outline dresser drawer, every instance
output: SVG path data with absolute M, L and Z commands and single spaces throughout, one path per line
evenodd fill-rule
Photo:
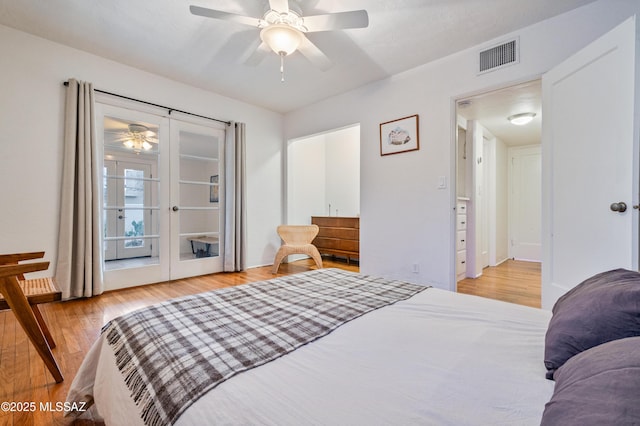
M 462 231 L 457 231 L 456 248 L 457 251 L 464 250 L 466 249 L 466 231 L 464 230 Z
M 466 250 L 462 250 L 464 251 L 457 252 L 456 273 L 458 275 L 465 273 L 466 269 Z
M 350 240 L 359 240 L 359 229 L 355 228 L 328 227 L 327 227 L 321 227 L 318 234 L 318 238 L 336 238 Z
M 312 224 L 315 224 L 321 227 L 329 227 L 352 228 L 359 229 L 359 218 L 355 217 L 323 217 L 314 216 L 312 219 Z
M 467 216 L 465 215 L 459 215 L 461 214 L 457 215 L 457 224 L 456 229 L 459 230 L 466 230 L 467 224 Z
M 331 249 L 343 251 L 359 252 L 359 241 L 355 240 L 347 240 L 332 238 L 326 238 L 318 237 L 312 242 L 319 250 L 321 252 L 325 249 Z
M 467 214 L 467 206 L 466 202 L 458 202 L 457 205 L 456 210 L 459 215 Z

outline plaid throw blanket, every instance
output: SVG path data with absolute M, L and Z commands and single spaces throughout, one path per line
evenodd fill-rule
M 408 298 L 428 287 L 371 277 L 333 269 L 324 269 L 178 298 L 139 310 L 115 319 L 105 325 L 102 331 L 115 354 L 117 364 L 145 423 L 149 425 L 172 425 L 184 411 L 201 396 L 233 375 L 271 361 L 301 346 L 327 334 L 341 325 L 370 311 Z

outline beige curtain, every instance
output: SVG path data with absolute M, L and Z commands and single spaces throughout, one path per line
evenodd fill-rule
M 224 264 L 223 268 L 225 272 L 242 271 L 246 269 L 246 186 L 245 157 L 245 124 L 231 122 L 226 131 L 225 152 L 225 230 L 224 253 Z
M 102 251 L 100 243 L 100 214 L 101 172 L 98 168 L 99 160 L 95 131 L 94 92 L 92 84 L 71 79 L 68 84 L 66 96 L 64 134 L 64 152 L 58 252 L 56 271 L 56 282 L 62 291 L 63 299 L 94 296 L 103 293 L 102 260 Z

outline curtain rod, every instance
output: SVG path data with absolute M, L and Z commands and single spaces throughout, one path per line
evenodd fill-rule
M 173 111 L 197 117 L 215 121 L 229 125 L 231 124 L 231 122 L 201 115 L 169 107 L 145 101 L 113 93 L 97 89 L 92 89 L 97 92 L 117 97 L 124 99 L 133 101 L 161 108 L 168 110 L 169 116 Z M 66 81 L 62 84 L 65 86 L 68 86 L 70 82 Z

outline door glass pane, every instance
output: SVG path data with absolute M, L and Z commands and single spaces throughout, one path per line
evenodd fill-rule
M 222 141 L 216 136 L 186 131 L 180 131 L 179 195 L 180 211 L 179 229 L 180 247 L 180 259 L 185 260 L 197 258 L 219 256 L 219 240 L 221 223 L 220 212 L 221 199 L 220 150 Z
M 160 148 L 158 137 L 158 127 L 147 123 L 137 122 L 111 117 L 104 117 L 104 201 L 103 205 L 105 264 L 107 270 L 141 266 L 159 263 L 159 225 L 158 202 L 159 180 L 157 179 Z
M 144 221 L 145 222 L 144 200 L 145 193 L 144 170 L 140 170 L 124 168 L 124 195 L 125 207 L 124 236 L 131 236 L 136 237 L 145 235 Z M 143 238 L 138 239 L 124 240 L 124 248 L 142 248 L 146 246 Z

